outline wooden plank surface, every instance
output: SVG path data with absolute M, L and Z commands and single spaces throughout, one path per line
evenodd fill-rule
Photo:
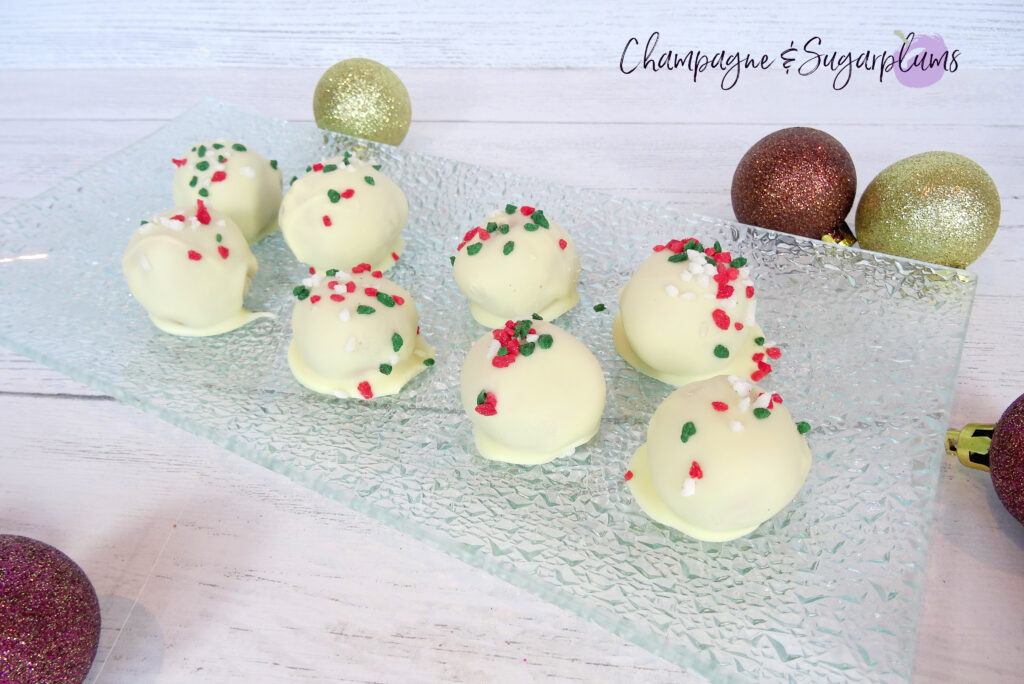
M 53 542 L 83 564 L 103 598 L 105 625 L 95 681 L 265 681 L 681 681 L 681 670 L 592 625 L 264 470 L 8 351 L 0 350 L 0 528 Z M 415 123 L 404 147 L 629 196 L 656 198 L 728 218 L 731 169 L 750 143 L 779 126 L 802 124 L 822 126 L 845 143 L 857 163 L 861 189 L 876 172 L 898 158 L 929 149 L 949 149 L 969 155 L 988 169 L 1003 192 L 1003 221 L 995 243 L 971 269 L 979 274 L 979 290 L 961 368 L 952 423 L 992 420 L 1024 389 L 1024 363 L 1019 352 L 1024 323 L 1024 298 L 1020 293 L 1024 224 L 1020 71 L 963 71 L 921 91 L 864 82 L 838 94 L 814 82 L 765 73 L 740 92 L 726 94 L 709 85 L 670 89 L 662 78 L 629 79 L 601 70 L 404 69 L 401 73 L 413 96 Z M 274 116 L 310 121 L 309 98 L 318 69 L 128 69 L 0 70 L 0 211 L 153 131 L 203 96 L 215 96 Z M 1024 529 L 1002 510 L 984 473 L 965 470 L 943 455 L 944 462 L 923 607 L 917 667 L 919 681 L 1015 681 L 1024 663 L 1020 617 L 1024 611 Z

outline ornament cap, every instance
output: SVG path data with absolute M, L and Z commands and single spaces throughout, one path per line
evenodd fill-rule
M 995 426 L 991 424 L 983 424 L 971 423 L 959 430 L 948 430 L 946 437 L 946 452 L 957 457 L 961 464 L 968 467 L 985 471 L 990 471 L 989 458 L 989 451 Z

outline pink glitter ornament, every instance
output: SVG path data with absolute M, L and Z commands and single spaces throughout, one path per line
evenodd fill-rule
M 98 600 L 92 585 L 80 567 L 57 549 L 37 540 L 13 535 L 0 535 L 0 682 L 63 684 L 83 682 L 97 653 L 101 621 Z

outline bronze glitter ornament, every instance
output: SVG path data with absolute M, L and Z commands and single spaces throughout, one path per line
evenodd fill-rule
M 957 456 L 961 463 L 968 467 L 990 471 L 994 487 L 998 497 L 1008 512 L 1024 525 L 1024 395 L 1020 395 L 1005 411 L 995 425 L 987 424 L 969 424 L 961 430 L 951 430 L 947 432 L 947 452 Z
M 817 239 L 831 234 L 834 242 L 841 242 L 850 235 L 841 228 L 853 204 L 856 191 L 856 172 L 850 155 L 840 142 L 825 132 L 809 127 L 793 127 L 774 132 L 755 143 L 740 160 L 733 177 L 731 195 L 734 212 L 739 222 Z
M 876 176 L 866 188 L 857 209 L 855 226 L 856 236 L 863 248 L 909 258 L 963 268 L 975 260 L 989 245 L 999 225 L 1001 206 L 998 191 L 992 179 L 981 166 L 968 158 L 952 152 L 932 151 L 908 157 L 889 166 Z
M 93 586 L 79 566 L 57 549 L 42 542 L 21 536 L 0 535 L 0 682 L 16 682 L 20 684 L 78 684 L 86 678 L 97 651 L 100 631 L 100 609 Z
M 411 104 L 409 94 L 401 80 L 387 67 L 371 59 L 351 58 L 334 64 L 321 77 L 315 89 L 313 100 L 314 117 L 318 127 L 349 135 L 368 139 L 397 146 L 404 138 L 411 123 Z

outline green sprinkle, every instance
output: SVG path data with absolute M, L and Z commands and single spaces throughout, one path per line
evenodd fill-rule
M 450 256 L 450 259 L 451 265 L 454 265 L 456 257 L 454 256 Z
M 507 348 L 503 346 L 499 348 L 498 353 L 497 351 L 496 356 L 504 356 L 508 355 L 509 352 Z
M 692 421 L 687 421 L 682 427 L 680 438 L 683 443 L 687 443 L 690 437 L 694 436 L 697 433 L 695 425 Z
M 143 225 L 147 224 L 149 222 L 146 220 L 141 220 L 140 222 L 140 226 Z
M 269 162 L 271 167 L 274 169 L 278 169 L 278 163 L 276 159 L 271 159 Z
M 323 172 L 326 173 L 332 172 L 337 170 L 337 168 L 338 168 L 336 164 L 328 164 L 323 167 Z
M 227 161 L 225 157 L 222 156 L 224 155 L 218 155 L 218 162 L 223 163 L 224 163 Z
M 476 402 L 477 406 L 485 403 L 487 398 L 486 394 L 487 394 L 485 390 L 481 390 L 477 397 Z
M 197 154 L 200 158 L 204 157 L 207 149 L 204 145 L 200 145 L 197 150 Z
M 543 349 L 548 349 L 552 346 L 553 342 L 553 337 L 549 334 L 543 334 L 538 337 L 537 344 Z
M 199 189 L 198 194 L 202 197 L 208 197 L 209 193 L 207 189 L 206 188 L 203 188 Z
M 539 321 L 544 319 L 539 315 L 540 314 L 535 313 L 534 312 L 531 316 L 533 320 L 537 320 Z
M 535 350 L 535 343 L 531 342 L 527 342 L 520 346 L 520 351 L 521 355 L 526 356 L 530 356 Z
M 365 305 L 358 305 L 356 310 L 358 314 L 363 314 L 367 315 L 371 314 L 375 312 L 375 308 Z
M 376 297 L 378 301 L 382 303 L 385 307 L 391 308 L 395 306 L 395 302 L 393 298 L 389 295 L 387 293 L 378 291 Z
M 308 165 L 305 170 L 308 173 L 312 171 L 312 166 Z
M 719 344 L 714 348 L 714 355 L 719 358 L 729 358 L 730 354 L 728 348 L 723 345 Z
M 549 229 L 549 223 L 542 211 L 538 210 L 532 214 L 532 220 L 537 224 L 546 229 Z
M 195 187 L 197 183 L 198 179 L 197 176 L 193 176 L 190 181 L 189 184 L 190 187 Z
M 390 375 L 392 371 L 392 365 L 384 363 L 379 366 L 379 370 L 382 374 L 386 375 Z
M 404 341 L 400 334 L 396 332 L 392 337 L 392 342 L 393 349 L 396 353 L 403 347 Z
M 216 236 L 216 241 L 217 243 L 221 243 L 222 241 L 222 235 L 219 233 L 217 233 Z
M 300 285 L 293 288 L 293 295 L 297 297 L 300 301 L 305 299 L 309 297 L 310 293 L 309 289 L 304 286 Z
M 200 171 L 204 171 L 208 169 L 209 167 L 209 162 L 205 161 L 201 161 L 196 164 L 196 169 Z
M 507 234 L 510 230 L 510 226 L 507 224 L 503 224 L 498 227 L 498 231 L 503 234 Z
M 221 149 L 224 147 L 223 144 L 217 143 L 215 143 L 211 146 L 215 149 Z
M 734 259 L 730 262 L 730 267 L 737 268 L 741 268 L 747 264 L 747 259 L 742 257 Z
M 504 244 L 503 250 L 503 255 L 507 255 L 511 254 L 514 249 L 514 241 L 509 241 Z
M 705 255 L 706 262 L 713 266 L 717 266 L 717 263 L 712 257 Z
M 762 408 L 754 408 L 752 412 L 755 417 L 759 419 L 764 419 L 769 417 L 772 413 L 766 408 Z
M 467 246 L 466 250 L 467 254 L 472 255 L 476 255 L 480 251 L 482 247 L 482 243 L 477 242 Z
M 232 149 L 242 152 L 242 151 L 246 151 L 246 147 L 240 143 L 236 143 L 232 145 Z
M 368 184 L 372 186 L 376 184 L 372 176 L 364 176 L 364 181 Z
M 426 366 L 432 366 L 435 364 L 435 360 L 432 358 L 426 358 L 428 359 L 424 359 L 423 364 Z
M 716 252 L 721 252 L 722 248 L 720 242 L 716 240 L 713 245 L 715 253 Z
M 372 168 L 378 171 L 380 171 L 382 167 L 381 166 L 380 164 L 375 164 L 377 165 L 373 165 Z M 432 358 L 431 361 L 433 361 Z
M 606 306 L 602 303 L 601 303 L 594 305 L 593 310 L 596 312 L 601 312 L 606 310 Z
M 505 212 L 510 215 L 514 213 L 517 207 L 516 206 L 511 204 L 507 204 L 505 208 Z
M 536 224 L 532 223 L 528 223 L 524 224 L 524 230 L 531 232 L 538 230 L 538 226 Z
M 685 251 L 679 253 L 671 255 L 668 259 L 668 261 L 674 263 L 682 262 L 688 260 L 688 257 Z
M 494 222 L 488 222 L 486 226 L 486 230 L 488 233 L 492 233 L 496 231 L 498 228 L 497 224 Z
M 196 151 L 196 147 L 194 145 L 192 148 L 191 146 L 191 151 L 195 152 Z
M 759 346 L 763 346 L 765 342 L 765 338 L 763 337 L 756 337 L 754 340 L 755 344 Z
M 329 189 L 327 192 L 327 196 L 332 203 L 336 203 L 340 201 L 341 197 L 340 193 L 333 189 Z
M 799 434 L 805 434 L 810 431 L 811 427 L 807 422 L 802 421 L 797 423 L 796 427 L 797 427 Z
M 288 185 L 292 185 L 297 180 L 297 176 L 293 176 L 290 180 Z
M 531 320 L 522 320 L 515 323 L 514 328 L 514 335 L 523 341 L 529 333 L 531 326 Z
M 325 275 L 329 277 L 333 277 L 337 275 L 338 271 L 338 269 L 329 269 L 325 271 Z

